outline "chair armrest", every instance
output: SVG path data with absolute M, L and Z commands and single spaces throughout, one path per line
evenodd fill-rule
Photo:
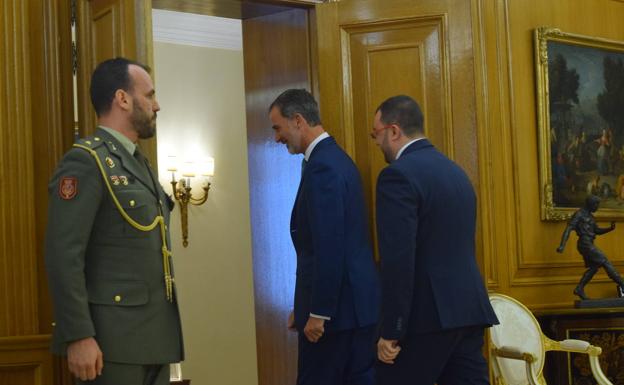
M 603 350 L 600 347 L 592 345 L 586 341 L 574 339 L 567 339 L 562 341 L 547 340 L 546 347 L 547 350 L 569 352 L 578 353 L 582 353 L 587 354 L 591 356 L 599 356 Z
M 493 349 L 494 354 L 499 357 L 527 361 L 525 362 L 532 363 L 536 360 L 534 356 L 530 353 L 521 351 L 518 347 L 504 346 L 502 347 Z
M 548 350 L 559 351 L 571 353 L 575 353 L 588 354 L 592 373 L 599 385 L 613 385 L 604 374 L 601 369 L 599 361 L 599 357 L 602 351 L 600 347 L 592 345 L 589 342 L 575 339 L 567 339 L 562 341 L 556 341 L 550 340 L 548 344 Z
M 534 373 L 532 369 L 532 365 L 536 360 L 532 353 L 522 351 L 516 347 L 505 346 L 498 348 L 492 348 L 492 354 L 497 357 L 511 359 L 520 360 L 525 361 L 526 365 L 526 372 L 528 380 L 530 385 L 539 385 L 539 382 Z

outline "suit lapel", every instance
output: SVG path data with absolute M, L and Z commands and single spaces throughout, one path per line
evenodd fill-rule
M 103 130 L 98 130 L 97 135 L 105 138 L 106 143 L 109 147 L 110 153 L 116 156 L 120 162 L 121 166 L 152 192 L 152 194 L 158 197 L 155 187 L 150 175 L 148 173 L 149 166 L 140 164 L 138 160 L 131 154 L 112 136 Z
M 291 214 L 291 236 L 294 236 L 294 232 L 297 230 L 296 226 L 297 214 L 297 210 L 301 199 L 305 199 L 305 196 L 303 196 L 302 188 L 306 175 L 305 171 L 303 171 L 301 177 L 299 185 Z M 330 136 L 330 137 L 324 139 L 317 143 L 312 152 L 307 163 L 306 169 L 309 169 L 310 164 L 313 160 L 314 157 L 318 155 L 322 148 L 330 146 L 336 143 L 334 138 Z

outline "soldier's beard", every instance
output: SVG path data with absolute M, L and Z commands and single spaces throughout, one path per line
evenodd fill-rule
M 156 131 L 156 119 L 157 115 L 155 111 L 151 117 L 144 111 L 135 104 L 133 107 L 131 118 L 131 122 L 140 139 L 146 139 L 150 138 L 154 136 Z

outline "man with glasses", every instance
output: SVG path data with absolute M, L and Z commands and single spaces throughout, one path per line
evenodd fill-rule
M 386 99 L 376 111 L 371 137 L 381 150 L 389 166 L 382 170 L 377 181 L 376 214 L 382 281 L 382 305 L 377 372 L 379 385 L 488 384 L 488 368 L 482 353 L 484 328 L 498 322 L 489 301 L 475 258 L 476 197 L 469 179 L 461 168 L 436 149 L 424 136 L 423 117 L 419 106 L 411 97 L 401 95 Z

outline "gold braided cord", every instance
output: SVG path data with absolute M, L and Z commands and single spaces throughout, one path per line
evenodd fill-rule
M 151 231 L 159 224 L 162 241 L 162 247 L 164 278 L 166 290 L 166 297 L 169 302 L 173 302 L 173 279 L 171 275 L 171 271 L 169 262 L 171 254 L 167 246 L 166 237 L 166 230 L 164 221 L 164 217 L 162 214 L 155 217 L 154 221 L 149 226 L 142 225 L 130 217 L 121 205 L 113 190 L 108 178 L 105 170 L 98 156 L 96 151 L 86 146 L 78 144 L 73 144 L 73 147 L 80 148 L 90 153 L 94 158 L 103 178 L 105 184 L 116 207 L 122 216 L 131 226 L 140 231 L 147 232 Z
M 105 183 L 110 194 L 118 210 L 124 219 L 133 227 L 141 231 L 148 232 L 154 229 L 161 221 L 164 222 L 164 218 L 161 216 L 156 216 L 154 220 L 151 224 L 146 226 L 142 225 L 131 218 L 122 207 L 111 186 L 104 168 L 96 152 L 90 148 L 86 146 L 78 144 L 74 144 L 73 147 L 81 148 L 89 152 L 95 159 L 98 166 L 100 170 Z

